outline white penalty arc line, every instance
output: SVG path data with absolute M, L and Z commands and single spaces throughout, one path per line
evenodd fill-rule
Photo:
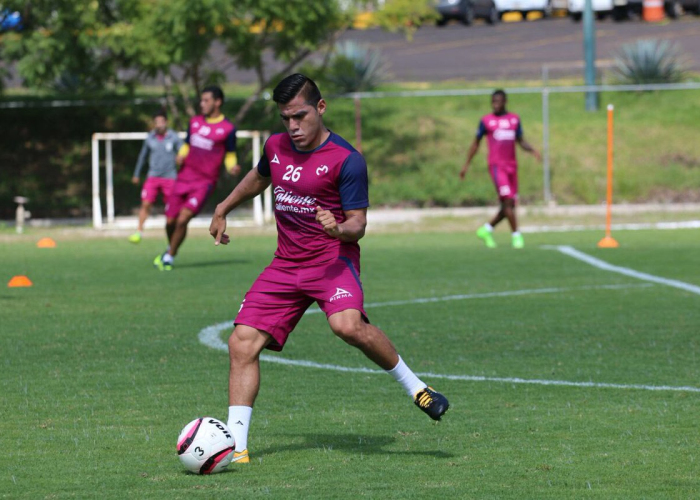
M 604 261 L 593 257 L 570 246 L 544 247 L 547 248 L 552 248 L 564 254 L 572 257 L 595 267 L 599 269 L 624 275 L 641 280 L 664 285 L 684 290 L 696 294 L 700 295 L 700 286 L 693 285 L 688 283 L 677 280 L 669 279 L 637 271 L 629 268 L 613 265 Z
M 589 388 L 603 388 L 636 390 L 690 392 L 700 393 L 700 388 L 688 386 L 662 386 L 635 384 L 623 384 L 536 379 L 529 379 L 505 377 L 493 377 L 428 373 L 417 373 L 418 376 L 430 379 L 439 379 L 459 381 L 504 383 L 570 387 Z M 567 288 L 553 288 L 461 295 L 366 304 L 365 308 L 430 303 L 444 301 L 532 294 L 553 293 L 571 291 L 597 289 L 617 289 L 647 287 L 652 285 L 602 285 L 585 287 Z M 278 364 L 342 372 L 372 374 L 384 374 L 383 370 L 360 367 L 347 367 L 338 365 L 321 363 L 305 360 L 295 360 L 262 354 L 259 358 L 264 361 Z M 227 351 L 229 346 L 220 338 L 221 331 L 231 328 L 233 322 L 225 321 L 205 328 L 199 332 L 198 338 L 201 343 L 216 350 Z M 308 310 L 307 313 L 321 312 L 316 310 Z

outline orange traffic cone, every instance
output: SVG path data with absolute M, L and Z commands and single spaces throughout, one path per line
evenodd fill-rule
M 30 287 L 33 285 L 31 281 L 27 276 L 21 275 L 17 275 L 12 278 L 8 283 L 7 287 Z
M 54 248 L 56 247 L 56 243 L 52 238 L 47 237 L 40 239 L 37 243 L 37 247 L 40 248 Z
M 664 0 L 643 0 L 643 17 L 644 21 L 651 22 L 656 22 L 661 21 L 665 18 L 664 7 Z

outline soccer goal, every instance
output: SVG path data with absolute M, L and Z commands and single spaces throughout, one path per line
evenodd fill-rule
M 105 133 L 99 132 L 92 135 L 92 193 L 93 225 L 94 229 L 102 229 L 105 224 L 112 227 L 116 225 L 114 202 L 112 142 L 117 141 L 137 140 L 142 141 L 147 138 L 149 132 L 137 132 Z M 271 188 L 268 188 L 264 193 L 253 200 L 253 214 L 252 219 L 238 219 L 230 221 L 230 225 L 261 225 L 272 220 L 272 199 Z M 252 140 L 252 167 L 256 167 L 259 162 L 263 144 L 270 135 L 269 131 L 249 130 L 240 130 L 236 132 L 236 139 L 243 139 Z M 106 222 L 103 218 L 100 172 L 100 142 L 104 142 L 105 158 L 104 164 L 105 175 Z M 179 132 L 180 138 L 186 138 L 186 132 Z

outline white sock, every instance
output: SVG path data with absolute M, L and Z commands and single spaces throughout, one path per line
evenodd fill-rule
M 235 442 L 235 452 L 241 452 L 247 449 L 247 442 L 249 426 L 253 409 L 252 407 L 246 406 L 229 406 L 229 415 L 227 424 L 233 435 Z
M 513 231 L 512 234 L 513 237 L 517 237 L 521 235 L 522 234 L 518 231 Z
M 416 393 L 428 386 L 418 378 L 407 366 L 399 355 L 399 360 L 396 366 L 391 370 L 386 371 L 395 378 L 397 382 L 399 382 L 410 397 L 413 398 Z
M 174 259 L 172 255 L 169 255 L 171 254 L 167 252 L 163 255 L 162 259 L 163 263 L 165 263 L 172 264 Z
M 483 227 L 488 231 L 491 232 L 493 232 L 494 228 L 493 227 L 490 223 L 485 223 Z

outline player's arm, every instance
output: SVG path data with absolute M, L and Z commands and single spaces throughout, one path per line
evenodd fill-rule
M 180 147 L 177 154 L 176 159 L 176 163 L 178 167 L 182 165 L 185 159 L 189 153 L 190 147 L 189 143 L 190 141 L 190 128 L 188 125 L 187 134 L 184 143 Z
M 149 149 L 147 144 L 147 140 L 144 142 L 139 155 L 138 158 L 134 173 L 132 177 L 132 183 L 136 185 L 140 184 L 140 177 L 141 171 L 145 163 L 147 157 L 149 153 Z
M 332 212 L 327 210 L 323 210 L 320 206 L 316 206 L 316 219 L 323 227 L 325 232 L 330 236 L 338 239 L 344 242 L 352 242 L 357 241 L 364 236 L 367 223 L 366 215 L 368 213 L 366 208 L 351 210 L 344 210 L 346 220 L 342 223 L 338 224 L 336 219 Z
M 462 169 L 459 174 L 461 180 L 465 180 L 464 179 L 474 157 L 477 153 L 482 139 L 485 134 L 486 136 L 487 131 L 482 119 L 482 121 L 480 121 L 476 136 L 469 149 L 467 154 L 467 158 L 465 163 Z
M 342 166 L 338 182 L 338 188 L 345 219 L 342 223 L 338 223 L 333 212 L 324 209 L 320 206 L 316 206 L 316 221 L 321 224 L 326 234 L 345 242 L 352 242 L 357 241 L 365 235 L 367 206 L 369 206 L 367 165 L 361 154 L 356 151 L 349 155 Z
M 270 165 L 266 155 L 264 153 L 257 167 L 251 170 L 234 189 L 224 201 L 217 205 L 210 226 L 210 233 L 215 240 L 215 245 L 224 244 L 228 244 L 230 240 L 229 236 L 225 233 L 226 227 L 226 217 L 231 211 L 242 203 L 255 197 L 263 192 L 271 183 Z
M 241 172 L 241 168 L 238 162 L 236 151 L 236 130 L 234 129 L 229 135 L 226 140 L 226 152 L 224 160 L 224 165 L 227 172 L 232 176 L 237 177 Z
M 516 131 L 516 141 L 524 151 L 531 153 L 538 161 L 542 160 L 540 153 L 528 142 L 525 139 L 520 122 Z

